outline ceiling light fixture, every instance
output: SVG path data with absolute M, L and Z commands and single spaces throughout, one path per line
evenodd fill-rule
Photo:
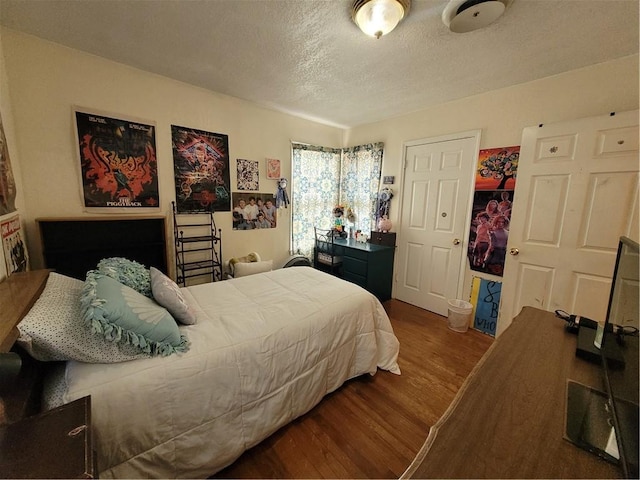
M 442 18 L 443 22 L 453 33 L 465 33 L 486 27 L 498 19 L 504 12 L 506 8 L 512 0 L 451 0 L 443 11 Z
M 411 0 L 355 0 L 352 9 L 352 19 L 365 34 L 378 38 L 391 32 L 407 14 L 410 8 Z

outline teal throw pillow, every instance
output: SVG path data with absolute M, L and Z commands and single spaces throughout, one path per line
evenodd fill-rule
M 88 272 L 80 299 L 85 323 L 94 333 L 103 335 L 106 340 L 128 344 L 138 347 L 142 351 L 149 354 L 166 356 L 176 352 L 184 352 L 188 350 L 188 341 L 180 332 L 176 322 L 169 312 L 154 301 L 131 288 L 95 270 Z
M 135 261 L 120 257 L 111 257 L 100 260 L 97 266 L 97 270 L 102 274 L 112 278 L 146 296 L 152 298 L 150 271 L 143 265 Z

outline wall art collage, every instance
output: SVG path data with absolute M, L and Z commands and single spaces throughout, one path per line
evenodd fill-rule
M 160 208 L 156 146 L 156 125 L 152 122 L 117 117 L 74 107 L 82 182 L 82 190 L 85 208 L 98 210 L 148 208 Z M 276 218 L 273 193 L 259 193 L 259 161 L 237 159 L 237 192 L 231 195 L 229 143 L 226 135 L 171 124 L 171 135 L 176 201 L 176 209 L 180 213 L 219 211 L 233 211 L 235 216 L 240 210 L 240 203 L 244 203 L 241 221 L 234 217 L 233 229 L 276 228 Z M 281 172 L 280 159 L 265 158 L 266 179 L 279 180 Z M 5 175 L 0 187 L 0 208 L 8 206 L 9 196 L 4 194 L 12 177 Z

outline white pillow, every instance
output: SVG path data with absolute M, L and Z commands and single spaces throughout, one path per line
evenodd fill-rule
M 150 357 L 131 345 L 124 345 L 108 341 L 102 336 L 95 335 L 85 326 L 80 301 L 80 296 L 85 282 L 53 272 L 51 272 L 42 293 L 31 309 L 18 325 L 19 337 L 16 342 L 34 358 L 41 361 L 62 361 L 73 360 L 89 363 L 113 363 Z
M 270 271 L 272 270 L 272 259 L 267 261 L 254 262 L 244 263 L 236 263 L 234 270 L 234 277 L 237 278 L 249 275 Z
M 181 323 L 187 325 L 192 325 L 196 323 L 196 316 L 193 310 L 187 303 L 182 294 L 178 285 L 171 279 L 152 266 L 150 269 L 151 285 L 153 296 L 157 303 L 166 308 L 171 314 L 176 319 Z

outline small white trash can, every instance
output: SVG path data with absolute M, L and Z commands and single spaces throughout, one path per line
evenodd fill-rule
M 457 332 L 466 332 L 470 325 L 473 308 L 471 303 L 458 299 L 448 300 L 448 327 Z

